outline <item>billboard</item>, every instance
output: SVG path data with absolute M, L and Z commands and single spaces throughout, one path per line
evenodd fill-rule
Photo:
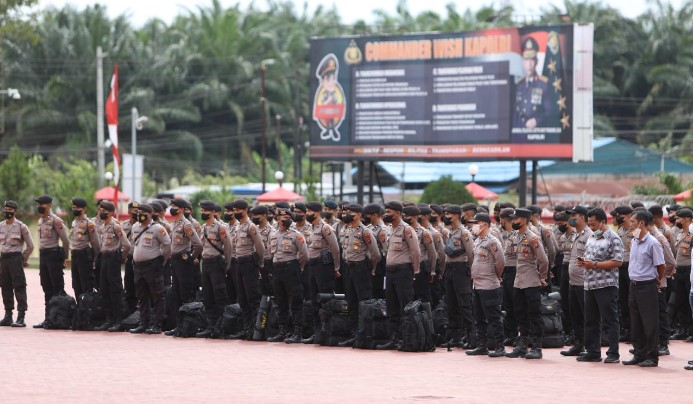
M 470 32 L 402 35 L 396 36 L 361 36 L 312 39 L 311 44 L 311 76 L 312 114 L 310 137 L 311 158 L 319 160 L 465 160 L 572 159 L 576 161 L 592 161 L 592 25 L 566 25 L 492 29 Z

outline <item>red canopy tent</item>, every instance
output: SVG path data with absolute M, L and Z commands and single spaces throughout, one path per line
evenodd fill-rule
M 498 194 L 491 191 L 474 182 L 471 182 L 466 185 L 466 189 L 472 194 L 475 199 L 480 200 L 494 200 L 498 199 Z
M 103 199 L 113 201 L 115 193 L 115 187 L 107 186 L 95 192 L 94 198 L 98 201 Z M 118 190 L 117 196 L 119 201 L 128 201 L 131 199 L 130 196 Z
M 692 189 L 689 189 L 675 195 L 674 195 L 673 199 L 676 201 L 681 201 L 690 199 L 692 195 Z
M 294 202 L 299 201 L 303 201 L 303 197 L 296 193 L 288 190 L 282 187 L 280 187 L 265 193 L 257 197 L 257 202 L 268 202 L 289 201 Z

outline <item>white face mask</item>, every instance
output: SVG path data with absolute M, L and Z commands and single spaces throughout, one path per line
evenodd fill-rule
M 478 224 L 474 224 L 472 227 L 472 233 L 475 235 L 479 235 L 481 230 L 481 226 Z
M 638 239 L 639 238 L 641 234 L 641 229 L 639 228 L 637 228 L 632 231 L 632 233 L 633 237 Z

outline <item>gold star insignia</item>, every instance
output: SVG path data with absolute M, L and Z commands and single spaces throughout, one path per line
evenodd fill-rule
M 556 92 L 561 92 L 561 81 L 563 81 L 559 78 L 558 78 L 553 82 L 553 86 Z
M 557 102 L 558 106 L 559 106 L 560 110 L 562 110 L 566 109 L 566 97 L 562 96 L 561 96 Z
M 556 66 L 557 62 L 558 61 L 554 60 L 548 64 L 548 70 L 552 73 L 556 73 Z
M 570 117 L 569 115 L 563 114 L 562 115 L 562 119 L 561 117 L 560 121 L 562 125 L 562 129 L 568 128 L 570 125 L 569 121 Z

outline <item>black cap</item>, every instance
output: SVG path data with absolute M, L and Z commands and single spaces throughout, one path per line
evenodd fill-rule
M 110 201 L 104 200 L 100 202 L 100 207 L 110 212 L 115 212 L 115 205 Z
M 537 205 L 530 205 L 526 208 L 532 212 L 532 214 L 541 214 L 542 212 L 542 208 Z
M 671 205 L 670 205 L 666 208 L 668 212 L 675 212 L 682 207 L 678 204 L 673 204 Z
M 426 204 L 422 203 L 421 204 L 417 204 L 417 208 L 418 208 L 421 215 L 428 215 L 432 213 L 432 209 Z
M 363 214 L 367 215 L 368 214 L 372 214 L 376 213 L 378 214 L 382 214 L 382 209 L 380 205 L 375 203 L 370 203 L 372 204 L 367 204 L 363 209 Z
M 346 210 L 351 211 L 357 213 L 361 213 L 363 212 L 363 208 L 362 205 L 358 204 L 348 204 L 343 207 L 343 210 Z
M 149 204 L 139 204 L 138 207 L 138 209 L 146 212 L 151 213 L 153 212 L 153 207 Z
M 530 219 L 533 213 L 529 210 L 524 208 L 516 208 L 513 215 L 509 216 L 512 218 L 525 218 Z
M 485 223 L 491 224 L 491 219 L 488 213 L 477 213 L 472 220 L 468 220 L 468 222 L 473 222 L 471 223 L 480 222 L 487 222 Z
M 192 209 L 192 205 L 190 201 L 188 200 L 184 200 L 186 204 L 185 208 L 193 210 Z
M 289 203 L 285 201 L 278 201 L 280 202 L 276 202 L 275 205 L 278 208 L 287 209 L 291 209 L 291 207 Z
M 452 205 L 452 204 L 445 207 L 444 212 L 449 213 L 458 214 L 458 215 L 462 213 L 462 208 L 458 205 Z
M 481 206 L 478 206 L 477 211 L 479 213 L 489 213 L 489 209 L 488 206 L 483 205 L 479 205 Z
M 184 199 L 178 198 L 177 199 L 173 199 L 171 202 L 171 206 L 174 206 L 185 209 L 187 207 L 187 203 Z
M 401 212 L 403 211 L 403 206 L 401 202 L 397 201 L 390 201 L 385 203 L 385 207 L 386 209 L 390 209 Z
M 71 202 L 73 203 L 71 204 L 80 208 L 86 208 L 87 206 L 87 202 L 85 199 L 81 198 L 73 198 Z
M 575 207 L 566 211 L 569 215 L 574 214 L 578 214 L 587 215 L 588 211 L 588 208 L 581 206 L 575 206 Z
M 441 205 L 434 204 L 430 204 L 429 207 L 435 212 L 439 215 L 443 215 L 444 213 L 443 207 L 439 206 Z
M 566 209 L 564 205 L 558 204 L 556 206 L 555 204 L 554 211 L 557 212 L 562 212 L 566 211 Z
M 18 205 L 15 201 L 9 200 L 8 200 L 4 202 L 4 207 L 6 207 L 14 209 L 18 209 Z
M 499 216 L 501 217 L 499 218 L 511 218 L 514 213 L 515 212 L 513 208 L 503 208 L 500 212 Z
M 128 203 L 128 209 L 137 208 L 138 208 L 139 204 L 139 202 L 137 201 L 130 201 L 132 202 Z
M 231 202 L 227 202 L 223 205 L 224 209 L 229 210 L 229 211 L 233 210 L 234 206 L 234 201 L 229 201 Z
M 410 216 L 418 216 L 420 212 L 419 213 L 419 209 L 415 206 L 411 205 L 412 206 L 407 206 L 403 208 L 403 215 Z
M 233 202 L 233 208 L 238 209 L 240 209 L 244 210 L 248 208 L 248 202 L 244 199 L 238 199 Z
M 568 221 L 568 220 L 570 217 L 570 215 L 564 211 L 560 212 L 557 212 L 554 216 L 554 220 L 557 221 Z
M 337 204 L 339 208 L 344 208 L 345 206 L 350 204 L 350 202 L 346 200 L 342 200 L 337 203 Z
M 43 195 L 38 197 L 34 200 L 39 204 L 51 204 L 53 200 L 53 198 L 47 195 Z
M 337 209 L 338 206 L 337 205 L 334 201 L 330 200 L 326 200 L 324 203 L 324 206 L 331 209 Z
M 619 215 L 629 215 L 634 212 L 632 211 L 634 210 L 631 206 L 623 205 L 622 206 L 618 206 L 613 210 Z
M 305 213 L 307 209 L 305 204 L 302 202 L 296 202 L 294 206 L 294 208 L 301 211 Z
M 288 215 L 293 218 L 293 213 L 290 208 L 280 207 L 278 207 L 275 212 L 276 217 L 277 216 L 282 215 Z
M 307 210 L 310 210 L 314 212 L 321 212 L 322 210 L 322 206 L 320 202 L 314 202 L 316 201 L 312 202 L 306 203 L 306 206 Z
M 200 201 L 199 204 L 200 208 L 201 208 L 208 211 L 214 211 L 215 207 L 215 203 L 213 201 L 207 200 L 202 200 L 204 201 Z
M 253 214 L 267 214 L 269 210 L 267 206 L 265 205 L 259 205 L 254 207 L 249 211 Z
M 677 217 L 688 218 L 692 218 L 692 210 L 691 210 L 687 208 L 681 208 L 677 210 L 676 215 Z
M 461 208 L 463 212 L 467 211 L 472 210 L 476 211 L 478 205 L 473 203 L 464 203 Z

